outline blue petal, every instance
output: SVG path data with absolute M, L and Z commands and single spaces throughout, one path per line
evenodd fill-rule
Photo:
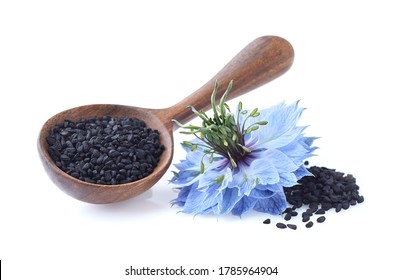
M 260 185 L 253 189 L 251 193 L 250 192 L 250 197 L 257 199 L 264 199 L 269 198 L 275 194 L 276 193 L 272 191 L 267 189 L 263 190 L 264 189 L 259 189 Z M 281 188 L 277 191 L 281 191 L 283 189 Z
M 268 124 L 255 131 L 250 134 L 250 139 L 246 139 L 246 143 L 251 142 L 255 142 L 254 139 L 257 139 L 257 144 L 252 146 L 253 149 L 267 148 L 266 145 L 273 147 L 278 147 L 285 142 L 289 143 L 294 135 L 298 134 L 305 128 L 296 128 L 296 124 L 301 116 L 303 109 L 298 107 L 298 101 L 292 104 L 287 106 L 283 103 L 277 105 L 267 109 L 260 111 L 260 115 L 256 118 L 252 118 L 252 122 L 264 121 L 268 121 Z M 241 117 L 240 122 L 242 123 L 243 119 Z
M 301 142 L 304 146 L 306 148 L 310 148 L 314 141 L 315 140 L 319 138 L 320 137 L 303 137 Z M 315 149 L 314 147 L 313 149 Z
M 284 192 L 279 192 L 270 197 L 270 198 L 258 200 L 256 204 L 255 205 L 254 210 L 261 212 L 273 214 L 275 215 L 280 214 L 286 209 L 287 205 L 286 198 Z
M 171 182 L 177 185 L 186 186 L 191 185 L 195 179 L 200 173 L 197 171 L 185 170 L 179 172 L 172 178 Z
M 253 160 L 247 171 L 252 176 L 256 179 L 257 179 L 257 184 L 274 184 L 278 182 L 279 180 L 279 175 L 278 171 L 276 167 L 270 160 L 266 162 L 266 158 L 264 159 L 257 159 Z
M 313 174 L 308 171 L 305 166 L 303 166 L 303 165 L 299 167 L 294 173 L 294 174 L 297 178 L 297 180 L 299 180 L 305 176 L 313 176 Z
M 206 191 L 199 191 L 197 188 L 197 184 L 195 184 L 190 190 L 184 205 L 183 210 L 184 213 L 198 214 L 203 212 L 204 210 L 209 208 L 212 207 L 217 204 L 217 197 L 219 193 L 216 189 L 210 188 Z
M 281 134 L 277 133 L 277 134 L 270 137 L 266 136 L 261 136 L 258 139 L 257 143 L 253 145 L 248 145 L 247 141 L 246 143 L 247 147 L 251 149 L 252 150 L 271 149 L 278 148 L 288 145 L 290 143 L 303 132 L 306 127 L 294 127 L 290 129 Z M 256 131 L 267 131 L 271 128 L 269 126 L 269 129 L 260 129 Z M 253 136 L 251 137 L 257 137 L 255 136 L 251 135 Z
M 295 165 L 299 165 L 303 164 L 304 160 L 309 157 L 310 157 L 311 153 L 306 149 L 297 141 L 293 141 L 293 142 L 286 146 L 278 149 L 284 153 L 293 161 Z
M 243 197 L 238 195 L 238 189 L 236 188 L 227 188 L 223 193 L 222 200 L 220 204 L 218 206 L 218 214 L 223 215 L 228 213 L 231 212 L 235 205 L 235 204 Z
M 200 176 L 198 188 L 201 191 L 210 187 L 221 190 L 224 190 L 232 180 L 232 174 L 231 169 L 227 167 L 225 170 L 214 169 L 206 170 L 205 173 Z
M 182 161 L 178 164 L 174 165 L 179 169 L 179 172 L 172 178 L 171 182 L 178 185 L 184 186 L 188 186 L 193 184 L 203 178 L 204 174 L 201 173 L 201 161 L 203 160 L 204 163 L 205 173 L 215 169 L 220 171 L 224 167 L 228 161 L 224 158 L 216 158 L 212 164 L 209 162 L 208 155 L 203 158 L 202 153 L 195 151 L 189 151 L 187 155 L 186 160 Z M 220 176 L 221 174 L 214 177 L 216 178 Z
M 275 167 L 279 173 L 284 172 L 291 172 L 295 171 L 298 167 L 287 155 L 279 150 L 275 149 L 270 149 L 263 153 L 266 161 L 267 160 L 272 163 L 271 164 L 275 166 Z
M 233 176 L 233 181 L 232 186 L 238 189 L 240 195 L 249 195 L 253 188 L 254 188 L 259 184 L 264 184 L 264 185 L 277 183 L 280 179 L 279 174 L 274 166 L 270 162 L 263 159 L 254 159 L 249 166 L 240 162 L 238 166 L 238 171 Z
M 203 160 L 204 164 L 205 164 L 209 162 L 209 160 L 208 155 L 204 156 L 204 153 L 201 151 L 198 150 L 194 151 L 189 151 L 186 156 L 186 161 L 188 161 L 187 165 L 188 167 L 186 168 L 193 170 L 201 170 L 201 163 Z
M 192 188 L 188 186 L 188 187 L 177 188 L 180 190 L 178 195 L 177 198 L 171 201 L 171 204 L 180 206 L 183 207 L 187 199 L 189 193 L 191 189 Z
M 286 187 L 290 187 L 296 185 L 298 180 L 294 173 L 281 173 L 280 176 L 280 180 L 279 184 L 282 186 Z
M 287 155 L 280 151 L 275 149 L 271 149 L 261 153 L 264 154 L 265 159 L 269 161 L 274 165 L 278 172 L 280 177 L 280 181 L 279 182 L 281 186 L 292 186 L 296 184 L 297 184 L 297 178 L 293 173 L 293 172 L 298 169 L 298 166 L 294 164 L 294 163 Z
M 273 193 L 280 192 L 283 190 L 283 186 L 279 183 L 275 184 L 265 184 L 267 185 L 259 184 L 254 188 L 262 191 L 269 191 Z
M 245 196 L 243 198 L 237 202 L 231 212 L 233 215 L 240 216 L 253 209 L 253 208 L 257 202 L 257 199 L 251 197 Z
M 200 171 L 201 169 L 201 163 L 202 161 L 205 169 L 211 168 L 215 168 L 214 167 L 222 164 L 225 163 L 220 161 L 224 158 L 219 157 L 215 157 L 214 161 L 211 165 L 210 160 L 210 155 L 204 153 L 204 147 L 201 148 L 199 147 L 193 151 L 186 149 L 189 147 L 185 145 L 181 145 L 187 150 L 186 156 L 186 159 L 177 164 L 174 166 L 180 170 L 187 170 Z M 192 141 L 190 142 L 192 143 L 196 143 L 201 141 L 197 139 Z
M 298 166 L 302 165 L 306 158 L 313 156 L 313 151 L 317 148 L 310 146 L 316 138 L 312 137 L 304 137 L 303 135 L 299 135 L 296 139 L 287 145 L 278 149 L 284 153 Z

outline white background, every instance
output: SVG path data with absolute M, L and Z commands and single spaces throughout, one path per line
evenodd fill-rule
M 399 4 L 395 1 L 150 1 L 0 1 L 0 96 L 1 100 L 0 173 L 0 255 L 4 279 L 177 279 L 177 277 L 143 277 L 123 276 L 128 266 L 206 268 L 218 270 L 219 266 L 277 266 L 279 274 L 271 279 L 371 279 L 395 279 L 400 276 L 398 255 L 400 250 L 399 208 L 400 190 L 399 108 L 401 48 Z M 261 224 L 269 215 L 253 212 L 241 217 L 192 216 L 178 213 L 179 208 L 170 206 L 170 202 L 177 194 L 169 182 L 171 171 L 149 192 L 128 201 L 109 205 L 91 205 L 76 200 L 64 194 L 50 181 L 40 163 L 36 147 L 37 136 L 43 123 L 57 112 L 76 106 L 95 103 L 124 104 L 152 108 L 163 108 L 172 105 L 205 83 L 240 50 L 254 39 L 263 35 L 279 35 L 290 41 L 295 49 L 295 60 L 292 68 L 282 77 L 240 98 L 247 107 L 265 108 L 284 100 L 289 103 L 300 99 L 305 110 L 301 123 L 310 125 L 306 135 L 322 137 L 316 143 L 320 148 L 309 162 L 354 174 L 366 202 L 339 213 L 328 213 L 326 222 L 307 230 L 299 219 L 297 231 L 277 229 L 274 224 L 283 218 L 274 216 L 272 225 Z M 188 279 L 270 279 L 266 276 L 240 277 L 208 276 Z M 175 132 L 176 152 L 173 161 L 178 162 L 184 155 L 178 145 L 184 138 Z

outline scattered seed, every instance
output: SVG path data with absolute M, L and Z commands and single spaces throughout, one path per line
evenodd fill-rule
M 302 222 L 308 222 L 310 220 L 310 216 L 306 216 L 302 218 Z
M 279 223 L 276 224 L 276 227 L 281 229 L 285 229 L 287 226 L 284 224 L 279 222 Z
M 265 224 L 270 224 L 271 222 L 271 220 L 269 218 L 265 220 L 262 222 Z
M 317 219 L 316 221 L 319 223 L 323 223 L 326 219 L 325 216 L 321 216 L 318 218 Z
M 287 213 L 284 217 L 285 220 L 288 221 L 290 220 L 292 216 L 291 213 Z
M 311 221 L 310 221 L 305 225 L 307 229 L 308 228 L 311 228 L 313 226 L 313 222 Z
M 293 224 L 287 224 L 287 227 L 291 229 L 296 230 L 297 229 L 297 225 Z

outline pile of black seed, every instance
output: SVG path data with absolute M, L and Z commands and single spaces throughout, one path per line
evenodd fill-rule
M 302 214 L 302 222 L 307 223 L 304 225 L 308 228 L 313 226 L 312 216 L 319 215 L 315 222 L 322 223 L 327 219 L 323 215 L 328 211 L 334 208 L 336 212 L 348 209 L 353 206 L 364 201 L 364 197 L 359 194 L 359 187 L 356 183 L 356 179 L 350 174 L 346 175 L 333 169 L 314 166 L 307 169 L 314 175 L 304 177 L 299 181 L 299 185 L 289 188 L 284 188 L 285 195 L 288 203 L 292 205 L 285 210 L 283 214 L 286 221 L 290 221 L 292 217 L 298 216 L 297 209 L 302 208 L 306 209 Z M 296 225 L 292 224 L 276 223 L 277 228 L 286 228 L 297 229 Z M 264 223 L 269 224 L 271 219 L 266 219 Z
M 85 182 L 109 185 L 121 184 L 132 182 L 143 178 L 147 176 L 152 172 L 159 161 L 164 147 L 159 141 L 159 131 L 147 128 L 144 121 L 132 118 L 116 118 L 105 116 L 100 118 L 95 117 L 86 119 L 82 119 L 77 122 L 66 120 L 61 124 L 56 125 L 51 131 L 47 138 L 47 142 L 49 146 L 48 151 L 55 164 L 66 173 Z

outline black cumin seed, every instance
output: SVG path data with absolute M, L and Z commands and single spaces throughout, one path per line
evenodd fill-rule
M 82 168 L 82 169 L 86 170 L 90 168 L 90 164 L 89 163 L 85 163 Z
M 108 153 L 109 156 L 114 158 L 115 157 L 116 157 L 120 156 L 120 153 L 118 151 L 111 149 Z
M 306 214 L 307 213 L 311 215 L 318 210 L 317 206 L 316 208 L 309 208 L 306 210 Z
M 285 212 L 291 214 L 293 210 L 306 206 L 308 208 L 301 214 L 303 222 L 309 222 L 305 225 L 310 228 L 314 223 L 309 220 L 314 214 L 321 215 L 334 208 L 336 212 L 340 212 L 342 210 L 346 210 L 355 205 L 364 202 L 364 197 L 359 194 L 359 187 L 356 183 L 356 178 L 349 174 L 345 175 L 344 173 L 325 167 L 312 166 L 307 168 L 308 170 L 313 176 L 306 176 L 299 180 L 299 185 L 288 188 L 284 188 L 286 199 L 289 204 Z M 306 161 L 305 166 L 309 164 Z
M 293 209 L 290 207 L 289 207 L 285 209 L 283 213 L 288 213 L 292 212 Z
M 287 224 L 287 227 L 291 229 L 296 230 L 297 228 L 298 227 L 294 224 Z
M 287 226 L 284 224 L 279 222 L 279 223 L 276 224 L 276 227 L 281 229 L 285 229 Z
M 313 226 L 313 222 L 311 221 L 309 222 L 305 225 L 307 229 L 308 228 L 311 228 Z
M 86 182 L 111 185 L 131 182 L 145 177 L 151 173 L 159 161 L 164 147 L 159 141 L 159 132 L 146 127 L 145 123 L 141 120 L 130 118 L 114 118 L 106 116 L 99 118 L 94 118 L 82 119 L 75 122 L 66 119 L 62 124 L 57 124 L 50 132 L 46 140 L 49 146 L 48 151 L 50 156 L 57 166 L 65 172 L 76 178 Z
M 319 223 L 323 223 L 326 219 L 325 216 L 320 216 L 316 221 Z
M 62 154 L 60 157 L 61 160 L 68 161 L 70 160 L 70 157 L 68 155 Z
M 262 222 L 265 224 L 270 224 L 271 222 L 271 220 L 269 218 L 265 220 Z

